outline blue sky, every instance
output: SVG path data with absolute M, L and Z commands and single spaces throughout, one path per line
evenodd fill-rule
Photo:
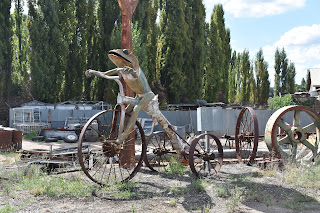
M 287 54 L 287 58 L 295 64 L 296 72 L 296 83 L 300 85 L 302 78 L 306 78 L 307 68 L 320 68 L 320 1 L 318 0 L 202 0 L 206 8 L 206 21 L 210 23 L 210 18 L 215 4 L 222 3 L 225 13 L 225 24 L 230 29 L 231 35 L 231 45 L 232 49 L 241 52 L 245 49 L 249 50 L 251 59 L 254 59 L 258 50 L 262 48 L 265 59 L 268 62 L 269 78 L 273 87 L 274 83 L 274 54 L 277 47 L 280 49 L 284 48 Z

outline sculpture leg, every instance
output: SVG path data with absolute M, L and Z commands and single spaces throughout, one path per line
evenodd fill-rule
M 150 101 L 154 96 L 154 94 L 152 93 L 147 93 L 141 100 L 140 98 L 139 104 L 138 104 L 135 106 L 130 114 L 130 117 L 128 121 L 125 125 L 124 131 L 119 138 L 119 142 L 121 142 L 125 140 L 129 135 L 129 134 L 133 129 L 139 113 Z

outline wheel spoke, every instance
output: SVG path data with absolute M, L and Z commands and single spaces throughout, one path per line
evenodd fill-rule
M 302 140 L 301 143 L 311 150 L 313 151 L 317 148 L 315 146 L 306 140 Z
M 295 109 L 294 114 L 293 126 L 296 127 L 300 126 L 300 110 L 296 110 Z
M 302 128 L 302 132 L 304 133 L 308 133 L 309 132 L 313 129 L 314 129 L 318 126 L 320 126 L 320 121 L 316 122 L 315 122 L 308 125 Z
M 290 143 L 291 141 L 288 135 L 282 138 L 278 141 L 279 145 L 283 145 L 287 143 Z
M 284 123 L 283 121 L 279 120 L 277 123 L 278 126 L 286 132 L 289 132 L 287 131 L 291 130 L 290 126 Z
M 291 155 L 293 162 L 296 158 L 297 150 L 297 145 L 295 142 L 294 144 L 292 144 Z

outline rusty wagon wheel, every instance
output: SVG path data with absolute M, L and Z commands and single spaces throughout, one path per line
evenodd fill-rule
M 147 152 L 145 160 L 144 160 L 147 167 L 153 171 L 159 172 L 163 172 L 167 171 L 169 164 L 171 158 L 177 156 L 177 152 L 173 149 L 170 139 L 168 137 L 165 132 L 161 131 L 157 132 L 155 132 L 151 134 L 146 138 L 147 148 Z
M 268 147 L 269 151 L 274 153 L 278 157 L 294 161 L 299 160 L 311 160 L 319 154 L 319 143 L 320 115 L 315 111 L 307 107 L 303 106 L 286 106 L 274 112 L 267 122 L 265 132 L 265 141 Z M 291 123 L 288 118 L 293 118 Z M 316 134 L 311 134 L 312 131 Z M 289 123 L 285 122 L 288 121 Z
M 244 163 L 250 165 L 252 164 L 255 158 L 258 146 L 259 133 L 258 122 L 256 114 L 252 108 L 250 107 L 246 107 L 241 110 L 237 120 L 235 136 L 236 152 L 237 158 L 240 163 Z
M 216 136 L 212 134 L 205 133 L 200 135 L 199 135 L 192 140 L 189 151 L 189 165 L 192 172 L 198 177 L 208 176 L 217 174 L 219 172 L 223 162 L 223 148 L 219 140 Z
M 101 185 L 111 185 L 127 181 L 134 177 L 141 167 L 146 153 L 146 144 L 144 132 L 139 122 L 135 122 L 141 136 L 140 140 L 135 139 L 135 145 L 124 143 L 120 146 L 115 143 L 115 141 L 118 137 L 119 133 L 119 128 L 120 110 L 106 110 L 98 113 L 88 120 L 81 132 L 78 143 L 78 152 L 79 162 L 84 173 L 93 181 Z M 136 156 L 136 159 L 130 159 L 129 164 L 123 152 L 129 150 L 141 151 L 141 154 Z M 89 145 L 89 148 L 85 149 L 85 145 Z

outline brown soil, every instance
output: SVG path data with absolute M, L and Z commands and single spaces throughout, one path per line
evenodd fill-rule
M 246 198 L 235 210 L 235 212 L 268 212 L 273 213 L 320 212 L 320 188 L 305 188 L 297 187 L 286 182 L 281 171 L 276 172 L 274 176 L 263 175 L 259 168 L 255 166 L 248 166 L 241 164 L 225 164 L 222 168 L 218 176 L 206 178 L 204 180 L 206 186 L 204 190 L 197 190 L 191 185 L 196 180 L 188 167 L 183 176 L 154 173 L 144 166 L 141 170 L 133 179 L 136 184 L 133 191 L 135 196 L 127 197 L 123 196 L 117 197 L 112 191 L 107 192 L 96 185 L 98 191 L 89 197 L 82 197 L 78 198 L 64 195 L 59 197 L 52 198 L 45 195 L 35 196 L 31 193 L 27 191 L 21 191 L 19 196 L 9 196 L 5 193 L 3 185 L 6 180 L 0 180 L 0 212 L 7 212 L 2 210 L 7 205 L 12 205 L 20 208 L 15 212 L 71 212 L 75 213 L 86 212 L 158 212 L 226 212 L 230 211 L 230 202 L 235 200 L 231 193 L 236 187 L 243 187 L 246 192 Z M 72 145 L 76 146 L 78 144 L 66 144 L 56 143 L 44 144 L 38 143 L 36 147 L 34 143 L 30 142 L 23 142 L 23 149 L 48 148 L 48 145 L 53 145 L 53 148 Z M 82 172 L 70 174 L 62 174 L 80 176 L 87 180 L 89 184 L 93 184 L 85 176 Z M 225 197 L 219 195 L 218 190 L 222 188 L 227 189 L 228 193 Z

